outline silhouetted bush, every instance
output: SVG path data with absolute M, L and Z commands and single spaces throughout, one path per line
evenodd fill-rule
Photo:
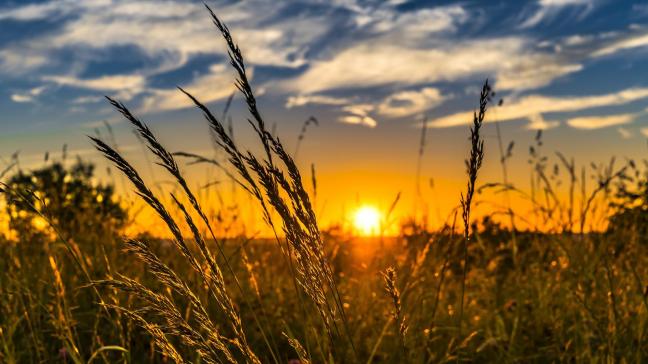
M 51 233 L 46 220 L 66 239 L 74 238 L 78 242 L 91 240 L 98 236 L 107 236 L 114 235 L 126 224 L 127 212 L 116 199 L 113 186 L 97 184 L 93 181 L 94 165 L 78 160 L 73 166 L 67 167 L 58 162 L 30 172 L 20 171 L 10 178 L 7 184 L 9 187 L 7 195 L 8 203 L 6 208 L 9 219 L 9 228 L 15 231 L 20 241 L 28 241 L 36 239 L 42 239 Z

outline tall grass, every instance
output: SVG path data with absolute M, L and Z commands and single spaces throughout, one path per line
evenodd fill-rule
M 484 153 L 484 141 L 480 133 L 482 125 L 486 115 L 487 105 L 491 97 L 491 90 L 487 79 L 482 88 L 479 103 L 479 111 L 474 113 L 473 127 L 470 130 L 470 138 L 471 146 L 469 158 L 465 161 L 468 178 L 466 193 L 461 195 L 461 200 L 462 216 L 464 227 L 464 234 L 463 248 L 464 254 L 461 289 L 461 297 L 458 320 L 458 330 L 460 336 L 463 318 L 466 280 L 466 275 L 468 268 L 468 246 L 471 232 L 470 225 L 472 202 L 475 191 L 478 173 L 483 161 Z
M 296 292 L 299 296 L 302 290 L 315 306 L 329 338 L 330 356 L 345 355 L 336 352 L 337 338 L 345 336 L 354 356 L 355 351 L 345 315 L 341 297 L 325 254 L 320 232 L 310 199 L 303 186 L 301 175 L 292 158 L 284 149 L 279 139 L 267 131 L 246 73 L 242 52 L 234 42 L 227 26 L 207 7 L 216 26 L 220 31 L 228 46 L 231 64 L 237 73 L 237 86 L 243 95 L 252 118 L 250 122 L 266 153 L 261 159 L 248 151 L 241 151 L 235 144 L 223 125 L 206 106 L 188 92 L 180 88 L 204 114 L 218 145 L 228 156 L 229 162 L 239 175 L 240 185 L 258 200 L 266 221 L 273 229 L 277 229 L 272 214 L 277 214 L 281 221 L 282 232 L 285 238 L 277 240 L 290 266 L 294 269 L 295 279 L 301 288 Z M 130 250 L 148 266 L 156 278 L 170 290 L 189 299 L 196 322 L 183 320 L 173 299 L 158 295 L 128 278 L 105 280 L 96 283 L 115 287 L 133 293 L 148 304 L 156 315 L 164 319 L 170 330 L 165 333 L 163 328 L 148 331 L 153 337 L 160 329 L 167 335 L 178 335 L 185 345 L 198 347 L 198 352 L 205 361 L 214 362 L 221 360 L 235 361 L 235 357 L 226 342 L 230 342 L 246 362 L 258 362 L 258 358 L 248 344 L 241 320 L 227 291 L 221 267 L 213 256 L 191 215 L 175 195 L 170 195 L 184 216 L 200 254 L 194 254 L 183 237 L 179 225 L 160 200 L 147 186 L 136 170 L 113 148 L 101 140 L 90 137 L 97 147 L 132 183 L 140 197 L 155 211 L 168 227 L 178 252 L 201 278 L 228 321 L 233 337 L 227 338 L 217 330 L 202 302 L 186 283 L 152 253 L 147 244 L 130 240 L 126 242 Z M 146 125 L 131 113 L 125 105 L 109 98 L 110 103 L 132 124 L 149 149 L 181 188 L 193 209 L 209 232 L 211 238 L 216 244 L 224 264 L 241 290 L 238 280 L 207 217 L 179 169 L 173 154 L 165 149 Z M 264 332 L 259 320 L 255 318 L 259 331 Z M 123 308 L 130 316 L 135 311 Z M 269 351 L 274 354 L 271 344 L 267 341 Z M 192 156 L 183 152 L 182 156 Z M 140 316 L 137 321 L 145 320 Z M 164 347 L 171 344 L 166 341 Z

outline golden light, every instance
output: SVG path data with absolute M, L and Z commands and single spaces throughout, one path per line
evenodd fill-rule
M 369 206 L 362 206 L 355 212 L 354 217 L 354 226 L 357 232 L 363 235 L 368 236 L 374 235 L 378 233 L 380 228 L 381 216 L 380 212 L 375 207 Z
M 35 229 L 41 231 L 45 230 L 48 226 L 49 225 L 47 221 L 41 217 L 39 216 L 37 216 L 33 218 L 31 222 Z

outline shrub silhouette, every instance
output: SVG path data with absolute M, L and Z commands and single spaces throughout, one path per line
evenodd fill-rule
M 127 212 L 114 197 L 114 188 L 110 185 L 95 184 L 93 180 L 94 164 L 78 160 L 73 166 L 67 167 L 58 162 L 30 172 L 20 171 L 10 178 L 7 184 L 12 192 L 6 196 L 9 200 L 6 208 L 9 216 L 9 228 L 16 232 L 19 241 L 43 240 L 48 234 L 43 217 L 51 223 L 65 239 L 73 239 L 78 242 L 91 241 L 98 236 L 114 235 L 126 224 Z
M 611 204 L 617 211 L 610 217 L 609 224 L 609 232 L 619 234 L 625 238 L 623 240 L 632 239 L 644 244 L 648 244 L 648 175 L 639 171 L 634 164 L 632 161 L 629 165 L 631 169 L 622 181 L 618 184 L 616 194 L 616 200 Z

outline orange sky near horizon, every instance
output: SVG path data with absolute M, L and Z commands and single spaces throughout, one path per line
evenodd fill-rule
M 591 164 L 607 164 L 613 156 L 620 162 L 645 159 L 648 126 L 648 63 L 644 62 L 648 43 L 648 10 L 640 1 L 549 1 L 489 2 L 485 1 L 427 2 L 412 0 L 376 1 L 284 1 L 280 2 L 211 0 L 209 4 L 230 29 L 243 54 L 250 82 L 265 123 L 280 137 L 288 152 L 295 154 L 302 123 L 313 115 L 320 124 L 309 126 L 296 158 L 306 184 L 310 184 L 310 165 L 315 165 L 318 189 L 316 204 L 321 226 L 352 225 L 354 211 L 363 206 L 373 206 L 384 214 L 399 193 L 400 199 L 393 212 L 394 226 L 413 216 L 421 221 L 426 206 L 429 226 L 438 227 L 451 216 L 467 183 L 464 161 L 469 151 L 469 128 L 482 84 L 487 78 L 497 93 L 484 122 L 485 160 L 477 185 L 503 181 L 495 122 L 499 123 L 503 147 L 514 141 L 513 155 L 508 161 L 508 181 L 527 193 L 532 189 L 529 149 L 538 130 L 544 130 L 542 153 L 548 157 L 548 171 L 558 163 L 562 184 L 556 194 L 566 200 L 567 178 L 556 153 L 575 158 L 578 171 L 585 166 L 589 191 L 594 187 Z M 200 113 L 176 87 L 186 88 L 220 116 L 234 88 L 235 73 L 228 61 L 227 47 L 200 0 L 152 2 L 145 0 L 57 1 L 45 0 L 34 3 L 14 1 L 0 4 L 0 21 L 6 36 L 0 38 L 0 111 L 0 166 L 6 165 L 14 152 L 19 154 L 20 167 L 27 170 L 41 167 L 47 151 L 55 159 L 65 144 L 71 157 L 78 156 L 97 164 L 97 180 L 114 183 L 128 202 L 135 198 L 121 176 L 106 174 L 107 163 L 92 146 L 86 135 L 112 139 L 106 125 L 111 125 L 119 149 L 149 183 L 167 188 L 168 178 L 133 135 L 131 126 L 104 100 L 104 94 L 116 98 L 147 123 L 168 150 L 213 155 L 208 129 Z M 189 182 L 197 188 L 216 180 L 221 183 L 206 191 L 205 205 L 219 208 L 218 195 L 241 204 L 248 231 L 264 231 L 255 206 L 239 190 L 233 197 L 228 182 L 213 169 L 181 164 Z M 250 116 L 240 94 L 236 94 L 226 119 L 232 119 L 236 143 L 244 150 L 259 151 L 259 143 L 246 120 Z M 477 195 L 474 217 L 498 214 L 507 203 L 503 194 Z M 521 218 L 532 218 L 528 201 L 513 197 L 510 204 Z M 429 120 L 419 174 L 419 144 L 423 119 Z M 142 226 L 150 226 L 151 217 L 142 217 Z

